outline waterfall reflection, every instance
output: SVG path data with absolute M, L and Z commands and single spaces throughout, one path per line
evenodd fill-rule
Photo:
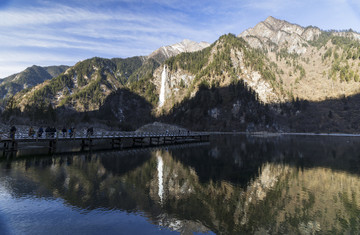
M 261 232 L 274 233 L 339 233 L 360 231 L 360 180 L 359 175 L 358 143 L 335 139 L 323 141 L 309 138 L 262 139 L 238 137 L 229 137 L 222 139 L 218 139 L 210 145 L 181 148 L 175 148 L 127 153 L 114 152 L 44 158 L 29 158 L 12 161 L 4 161 L 0 162 L 1 170 L 2 190 L 15 197 L 32 196 L 39 197 L 62 198 L 70 205 L 87 210 L 99 209 L 106 210 L 119 210 L 131 213 L 138 212 L 144 213 L 152 223 L 181 232 L 197 232 L 234 233 L 238 232 L 249 233 Z
M 157 167 L 158 175 L 158 193 L 160 200 L 161 205 L 163 201 L 163 196 L 164 192 L 163 187 L 163 160 L 161 155 L 160 154 L 156 154 L 158 155 L 156 156 L 158 161 Z

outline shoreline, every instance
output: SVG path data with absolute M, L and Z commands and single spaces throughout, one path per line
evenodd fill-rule
M 300 136 L 326 136 L 345 137 L 360 137 L 360 134 L 340 133 L 317 133 L 293 132 L 277 132 L 279 133 L 271 132 L 218 132 L 198 131 L 201 132 L 217 135 L 226 134 L 236 134 L 249 135 L 263 137 L 272 137 L 285 135 Z

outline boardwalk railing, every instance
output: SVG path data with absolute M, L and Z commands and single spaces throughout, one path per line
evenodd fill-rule
M 101 132 L 96 132 L 92 134 L 85 132 L 63 133 L 58 131 L 56 132 L 47 132 L 39 136 L 36 132 L 33 136 L 23 133 L 18 133 L 13 136 L 9 134 L 0 134 L 0 142 L 3 146 L 3 155 L 7 152 L 13 152 L 18 150 L 18 144 L 21 143 L 47 142 L 48 146 L 49 152 L 55 152 L 57 147 L 57 142 L 73 141 L 80 142 L 81 149 L 84 150 L 85 148 L 92 149 L 95 140 L 109 140 L 113 149 L 121 149 L 131 147 L 133 148 L 138 147 L 154 146 L 174 144 L 189 143 L 209 141 L 209 133 L 193 132 L 181 132 L 177 131 L 173 132 L 120 132 L 113 131 Z
M 45 132 L 40 135 L 36 132 L 33 136 L 31 136 L 25 133 L 15 133 L 14 140 L 24 140 L 29 139 L 27 140 L 42 139 L 81 139 L 88 138 L 97 139 L 120 138 L 132 138 L 137 137 L 141 138 L 156 137 L 177 137 L 196 136 L 205 135 L 201 132 L 180 132 L 176 131 L 172 132 L 119 132 L 113 131 L 95 132 L 91 134 L 84 132 L 75 132 L 71 134 L 67 133 L 63 133 L 59 131 L 56 132 L 51 132 L 45 133 Z M 9 133 L 0 133 L 0 140 L 9 139 L 13 139 Z

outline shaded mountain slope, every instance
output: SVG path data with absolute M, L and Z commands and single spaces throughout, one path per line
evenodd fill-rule
M 227 131 L 239 130 L 243 131 L 247 130 L 252 131 L 255 127 L 265 129 L 271 129 L 275 128 L 273 121 L 274 112 L 270 110 L 269 106 L 260 102 L 256 93 L 248 87 L 241 80 L 233 83 L 226 87 L 212 87 L 210 88 L 203 84 L 199 85 L 199 90 L 194 97 L 188 98 L 179 103 L 166 115 L 162 117 L 164 121 L 181 125 L 194 130 Z
M 154 121 L 154 118 L 152 114 L 152 105 L 148 102 L 142 97 L 134 93 L 127 89 L 120 89 L 108 96 L 104 103 L 100 109 L 97 113 L 96 117 L 101 120 L 108 120 L 117 125 L 124 130 L 134 130 L 146 124 Z
M 317 132 L 328 133 L 326 132 L 360 133 L 360 128 L 359 124 L 360 118 L 360 94 L 348 96 L 337 99 L 329 99 L 324 101 L 314 102 L 306 102 L 305 108 L 301 108 L 299 104 L 294 103 L 296 108 L 291 111 L 286 111 L 287 114 L 284 114 L 291 130 L 301 132 Z

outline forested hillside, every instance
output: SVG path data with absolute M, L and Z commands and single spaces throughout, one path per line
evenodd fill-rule
M 303 27 L 270 17 L 237 36 L 230 34 L 224 35 L 210 45 L 186 41 L 159 49 L 147 57 L 135 57 L 124 59 L 114 59 L 92 58 L 78 63 L 61 74 L 34 87 L 25 89 L 8 99 L 6 108 L 3 114 L 6 120 L 15 115 L 23 118 L 60 120 L 52 117 L 67 116 L 63 113 L 70 113 L 79 120 L 101 119 L 111 121 L 112 125 L 118 124 L 127 129 L 135 128 L 144 123 L 139 116 L 146 120 L 160 120 L 197 130 L 246 131 L 266 130 L 271 131 L 338 132 L 355 132 L 360 130 L 357 125 L 358 117 L 357 112 L 360 108 L 357 101 L 360 88 L 360 34 L 352 31 L 323 31 L 315 27 Z M 117 105 L 108 105 L 112 98 Z M 107 118 L 105 113 L 102 117 L 101 112 L 112 113 Z M 126 115 L 120 114 L 124 111 Z
M 32 87 L 45 81 L 57 76 L 65 71 L 65 70 L 70 67 L 66 66 L 56 66 L 42 67 L 34 65 L 17 74 L 12 75 L 1 80 L 0 81 L 0 103 L 4 99 L 12 96 L 18 92 L 24 89 Z

